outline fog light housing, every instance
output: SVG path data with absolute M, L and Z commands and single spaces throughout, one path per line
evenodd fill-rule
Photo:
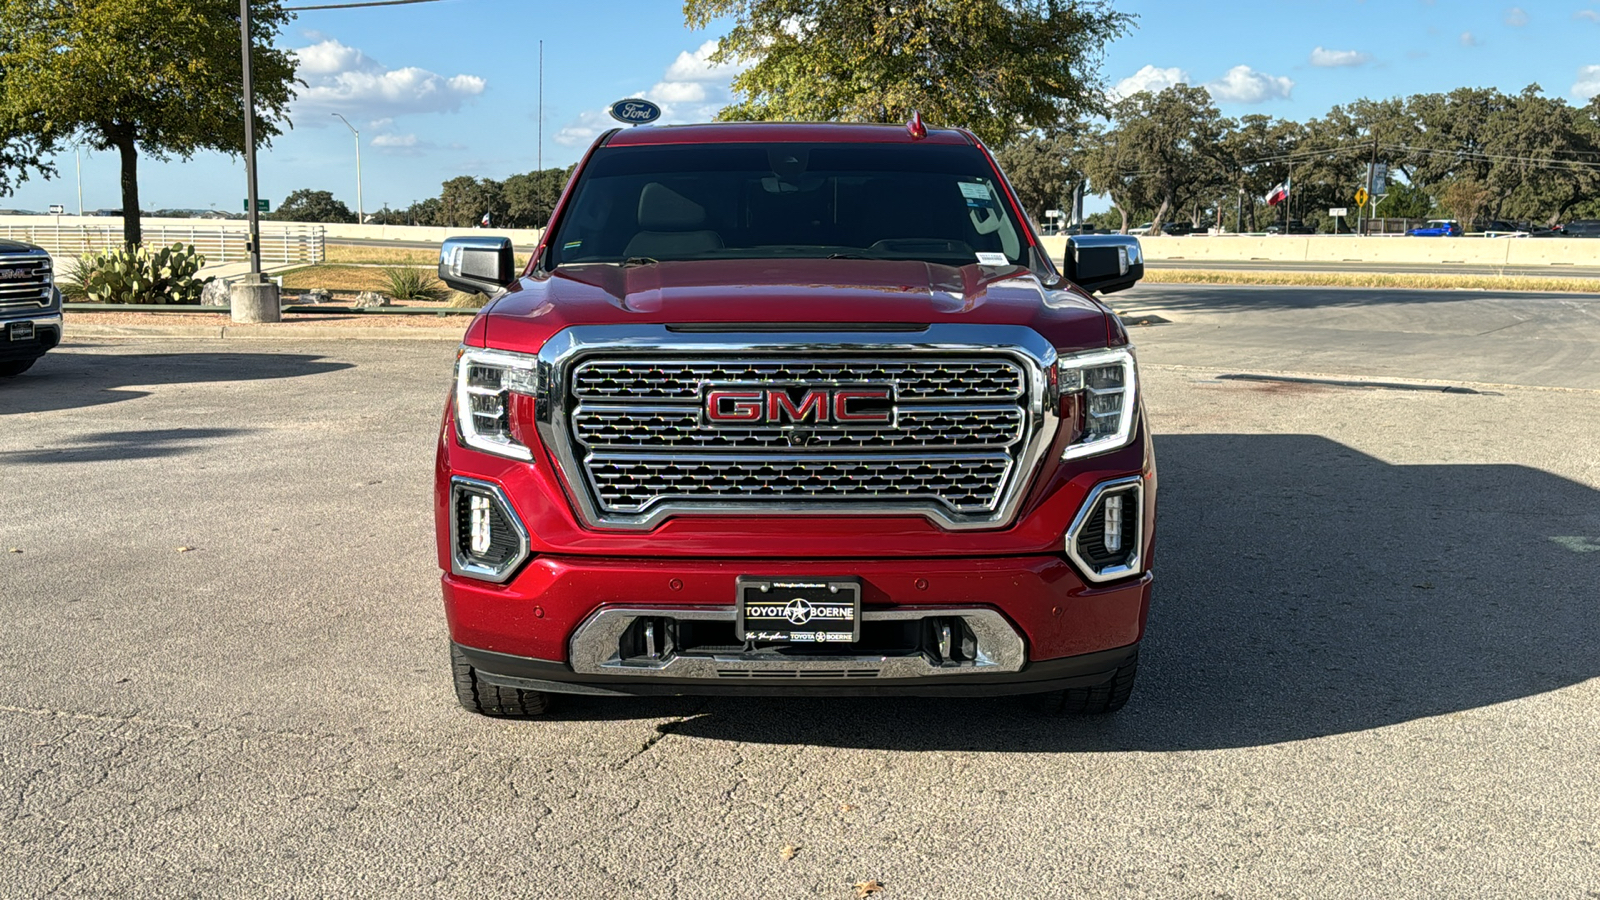
M 1084 502 L 1065 537 L 1065 551 L 1089 581 L 1099 583 L 1138 574 L 1142 571 L 1142 477 L 1135 476 L 1109 481 L 1096 485 Z
M 450 503 L 452 574 L 503 584 L 530 555 L 528 532 L 501 489 L 492 483 L 457 477 L 452 479 Z

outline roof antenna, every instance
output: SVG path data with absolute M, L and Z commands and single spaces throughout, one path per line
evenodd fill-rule
M 907 122 L 906 129 L 912 140 L 917 141 L 921 140 L 927 137 L 928 132 L 926 127 L 921 118 L 920 111 L 913 111 L 911 119 Z

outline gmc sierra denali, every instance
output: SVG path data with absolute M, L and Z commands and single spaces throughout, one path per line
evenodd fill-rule
M 1133 350 L 1120 320 L 1091 294 L 1128 288 L 1144 273 L 1138 240 L 1122 236 L 1073 237 L 1058 271 L 991 155 L 968 131 L 925 128 L 917 119 L 907 126 L 766 123 L 625 128 L 599 136 L 575 171 L 530 262 L 519 272 L 505 238 L 449 238 L 441 249 L 440 277 L 454 288 L 493 295 L 465 333 L 438 443 L 434 505 L 455 688 L 464 707 L 493 716 L 539 715 L 555 694 L 943 695 L 1053 694 L 1060 709 L 1101 713 L 1122 707 L 1131 692 L 1150 594 L 1157 475 Z
M 24 373 L 40 357 L 60 342 L 62 330 L 62 299 L 54 284 L 51 258 L 45 250 L 33 245 L 0 239 L 0 377 L 12 377 Z

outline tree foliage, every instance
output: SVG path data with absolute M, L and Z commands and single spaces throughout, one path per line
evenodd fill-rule
M 244 125 L 237 0 L 0 0 L 0 122 L 46 146 L 74 138 L 97 150 L 117 150 L 120 154 L 125 240 L 131 245 L 140 242 L 137 160 L 140 152 L 159 159 L 188 158 L 202 150 L 243 153 Z M 278 132 L 291 96 L 296 63 L 287 51 L 272 47 L 273 38 L 292 14 L 283 10 L 279 0 L 252 0 L 252 67 L 256 107 L 255 133 L 263 145 Z
M 1063 209 L 1068 205 L 1070 192 L 1084 179 L 1073 157 L 1074 141 L 1066 134 L 1053 135 L 1027 134 L 1012 140 L 996 152 L 997 160 L 1018 195 L 1026 213 L 1037 222 L 1043 222 L 1046 209 Z
M 331 192 L 301 189 L 291 193 L 271 216 L 274 220 L 285 221 L 319 223 L 355 223 L 356 216 L 343 201 L 337 200 Z
M 1133 19 L 1102 0 L 754 0 L 684 0 L 684 14 L 689 27 L 704 28 L 725 17 L 734 22 L 712 58 L 713 62 L 750 64 L 732 83 L 739 101 L 721 111 L 722 119 L 906 122 L 916 110 L 931 124 L 967 127 L 992 146 L 1000 146 L 1026 130 L 1048 128 L 1102 108 L 1099 70 L 1104 44 L 1128 30 Z
M 1300 219 L 1313 228 L 1325 228 L 1330 207 L 1353 207 L 1356 190 L 1365 187 L 1367 166 L 1374 156 L 1390 166 L 1389 192 L 1378 213 L 1390 217 L 1423 217 L 1438 206 L 1469 225 L 1481 217 L 1548 224 L 1600 209 L 1600 99 L 1577 108 L 1532 86 L 1513 96 L 1488 87 L 1336 105 L 1322 116 L 1299 122 L 1254 115 L 1234 119 L 1218 116 L 1205 91 L 1180 85 L 1155 93 L 1140 93 L 1115 102 L 1106 127 L 1085 137 L 1075 152 L 1094 192 L 1109 195 L 1115 208 L 1129 211 L 1123 222 L 1148 215 L 1159 222 L 1184 214 L 1197 223 L 1219 211 L 1229 224 L 1238 208 L 1246 230 L 1257 230 L 1276 217 Z M 1275 185 L 1293 178 L 1289 202 L 1269 211 L 1263 196 Z

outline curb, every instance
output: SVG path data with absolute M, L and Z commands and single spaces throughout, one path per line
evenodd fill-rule
M 460 342 L 467 328 L 379 327 L 341 327 L 298 325 L 264 325 L 187 326 L 167 325 L 68 325 L 63 340 L 118 338 L 160 339 L 165 338 L 283 340 L 430 340 Z

